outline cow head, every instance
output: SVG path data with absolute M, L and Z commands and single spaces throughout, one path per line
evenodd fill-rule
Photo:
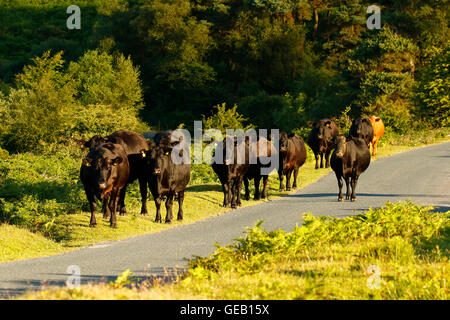
M 363 127 L 367 125 L 368 126 L 372 126 L 372 125 L 369 119 L 365 118 L 359 118 L 352 121 L 352 126 L 350 127 L 354 128 L 354 132 L 351 132 L 357 137 L 361 137 L 364 135 L 363 131 Z
M 280 153 L 284 153 L 288 151 L 288 149 L 289 139 L 295 136 L 296 135 L 292 133 L 288 134 L 285 132 L 281 132 L 279 136 L 279 147 Z
M 332 121 L 330 120 L 319 120 L 321 121 L 314 122 L 312 125 L 312 129 L 314 133 L 316 140 L 319 142 L 320 150 L 318 151 L 325 152 L 328 147 L 328 143 L 333 141 L 333 136 Z
M 346 144 L 347 138 L 343 135 L 339 135 L 334 138 L 334 142 L 336 146 L 336 157 L 339 158 L 343 158 L 344 155 L 346 151 Z
M 93 150 L 98 146 L 104 143 L 110 142 L 107 139 L 99 135 L 95 135 L 87 141 L 83 140 L 77 140 L 77 141 L 81 147 L 88 148 L 89 150 Z
M 114 149 L 114 145 L 107 143 L 96 147 L 94 150 L 89 153 L 87 157 L 83 159 L 83 166 L 90 167 L 97 187 L 102 191 L 102 198 L 104 195 L 104 193 L 112 183 L 111 179 L 115 174 L 117 169 L 115 168 L 123 162 L 123 158 L 121 156 L 117 156 L 113 151 Z
M 173 147 L 169 145 L 165 145 L 159 146 L 153 143 L 154 144 L 149 144 L 149 150 L 144 150 L 144 149 L 140 151 L 142 158 L 145 159 L 147 174 L 156 176 L 160 176 L 164 169 L 168 168 Z

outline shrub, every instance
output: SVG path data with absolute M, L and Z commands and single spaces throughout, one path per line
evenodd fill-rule
M 220 130 L 224 135 L 227 129 L 241 129 L 246 130 L 252 128 L 252 125 L 245 125 L 243 124 L 249 120 L 247 119 L 237 112 L 237 104 L 230 108 L 226 108 L 226 104 L 222 103 L 221 105 L 217 105 L 213 108 L 217 111 L 214 114 L 207 118 L 203 115 L 203 127 L 205 130 L 210 129 L 215 129 Z
M 16 81 L 18 89 L 14 89 L 6 96 L 0 93 L 0 115 L 5 119 L 5 123 L 0 130 L 0 137 L 5 148 L 13 152 L 42 151 L 46 146 L 73 136 L 86 136 L 94 134 L 105 134 L 121 129 L 126 129 L 138 131 L 144 131 L 148 128 L 139 120 L 138 113 L 142 105 L 142 93 L 138 69 L 132 65 L 131 60 L 119 54 L 114 56 L 96 51 L 89 51 L 77 62 L 72 62 L 66 71 L 63 67 L 62 51 L 52 56 L 49 51 L 44 53 L 42 57 L 34 58 L 33 65 L 25 67 L 23 73 L 18 75 Z

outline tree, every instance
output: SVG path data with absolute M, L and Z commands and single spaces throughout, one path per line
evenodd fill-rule
M 448 46 L 444 49 L 435 48 L 429 59 L 430 61 L 420 72 L 418 91 L 418 98 L 422 115 L 432 119 L 434 125 L 441 126 L 450 126 L 450 95 L 449 91 L 450 85 L 450 46 Z

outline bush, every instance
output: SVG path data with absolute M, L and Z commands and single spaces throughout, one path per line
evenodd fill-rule
M 0 222 L 4 222 L 25 227 L 34 231 L 41 231 L 45 234 L 54 237 L 56 228 L 53 224 L 54 220 L 58 215 L 72 213 L 81 210 L 86 203 L 82 186 L 79 182 L 79 175 L 80 161 L 67 153 L 60 147 L 61 152 L 43 155 L 21 154 L 12 156 L 5 160 L 0 162 L 0 177 L 2 181 L 0 185 Z
M 253 127 L 252 125 L 245 125 L 243 124 L 249 120 L 247 119 L 237 112 L 237 105 L 235 105 L 231 108 L 226 109 L 226 104 L 222 103 L 221 105 L 217 105 L 213 108 L 217 111 L 214 114 L 207 118 L 203 115 L 203 126 L 204 130 L 211 129 L 215 129 L 220 130 L 224 135 L 227 129 L 240 129 L 247 130 Z
M 62 51 L 52 56 L 49 52 L 45 52 L 42 57 L 33 59 L 33 65 L 25 67 L 23 73 L 18 75 L 16 81 L 18 89 L 12 89 L 8 96 L 0 95 L 0 114 L 5 120 L 5 124 L 0 130 L 0 137 L 5 148 L 13 152 L 42 151 L 46 146 L 73 136 L 86 136 L 109 133 L 121 129 L 140 131 L 146 131 L 147 127 L 138 119 L 138 113 L 142 105 L 142 90 L 140 86 L 139 73 L 138 69 L 132 65 L 131 60 L 125 58 L 119 54 L 113 56 L 95 51 L 88 51 L 79 61 L 71 63 L 67 71 L 63 67 Z

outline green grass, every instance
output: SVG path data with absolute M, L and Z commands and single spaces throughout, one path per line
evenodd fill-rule
M 64 252 L 103 241 L 124 239 L 130 237 L 160 231 L 222 214 L 231 210 L 220 206 L 223 200 L 223 196 L 220 185 L 215 182 L 199 184 L 203 181 L 213 180 L 209 168 L 203 167 L 193 169 L 194 185 L 189 186 L 184 205 L 184 222 L 174 221 L 171 225 L 154 223 L 156 209 L 153 200 L 148 201 L 149 216 L 140 216 L 140 197 L 137 183 L 133 184 L 127 192 L 126 202 L 129 214 L 118 218 L 118 229 L 109 229 L 109 222 L 98 215 L 97 228 L 89 228 L 90 215 L 83 190 L 78 178 L 79 166 L 82 152 L 64 149 L 55 154 L 50 153 L 42 155 L 24 154 L 13 155 L 5 160 L 0 161 L 0 176 L 2 180 L 0 187 L 0 221 L 19 226 L 39 236 L 43 236 L 54 244 L 50 250 L 36 250 L 34 254 L 30 251 L 25 257 L 20 246 L 14 251 L 15 235 L 5 236 L 5 229 L 0 229 L 0 236 L 8 240 L 7 245 L 11 248 L 8 255 L 0 255 L 0 262 L 36 257 Z M 309 151 L 306 164 L 299 170 L 298 187 L 302 188 L 330 172 L 330 169 L 315 170 L 313 156 Z M 379 153 L 373 160 L 396 153 L 413 149 L 408 145 L 385 145 L 379 147 Z M 269 201 L 288 194 L 288 192 L 278 192 L 279 183 L 276 174 L 269 177 Z M 242 200 L 243 207 L 267 201 Z M 422 142 L 418 146 L 428 143 L 436 143 L 445 140 L 441 138 Z M 174 204 L 174 213 L 178 211 L 178 205 Z M 165 218 L 165 210 L 163 206 L 162 213 Z
M 0 261 L 8 261 L 22 259 L 33 258 L 39 256 L 44 256 L 59 253 L 65 249 L 62 245 L 44 237 L 42 235 L 30 232 L 29 230 L 6 224 L 0 224 Z
M 127 287 L 123 287 L 128 273 L 115 283 L 82 286 L 78 289 L 57 288 L 25 295 L 19 299 L 251 299 L 437 299 L 446 300 L 450 298 L 448 285 L 450 278 L 448 264 L 450 244 L 450 213 L 433 213 L 430 207 L 423 207 L 407 202 L 394 204 L 388 203 L 384 208 L 376 209 L 358 215 L 340 219 L 325 217 L 316 218 L 309 214 L 304 216 L 304 224 L 290 233 L 280 230 L 268 232 L 261 228 L 259 224 L 247 231 L 246 235 L 231 245 L 218 248 L 210 257 L 191 260 L 189 271 L 177 279 L 175 283 L 165 285 L 147 281 Z

